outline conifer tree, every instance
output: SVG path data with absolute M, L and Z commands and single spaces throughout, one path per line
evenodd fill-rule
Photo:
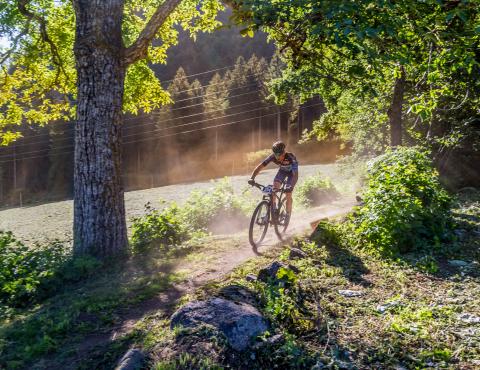
M 226 80 L 217 73 L 215 73 L 205 90 L 205 95 L 203 104 L 205 115 L 208 120 L 208 124 L 211 126 L 216 126 L 220 125 L 226 121 L 225 115 L 229 106 L 229 92 Z M 222 132 L 225 130 L 221 127 L 217 127 L 217 128 L 209 130 L 210 139 L 209 144 L 211 154 L 210 158 L 217 162 L 219 158 L 219 153 L 222 149 L 221 144 L 223 140 Z

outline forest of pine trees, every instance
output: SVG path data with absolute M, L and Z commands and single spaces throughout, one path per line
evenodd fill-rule
M 182 181 L 191 181 L 238 173 L 245 171 L 245 153 L 270 147 L 272 141 L 280 137 L 292 146 L 297 143 L 303 130 L 311 128 L 312 122 L 324 112 L 324 107 L 320 99 L 314 99 L 301 105 L 295 98 L 282 105 L 276 105 L 268 97 L 267 82 L 280 74 L 279 59 L 274 55 L 268 60 L 253 55 L 247 60 L 240 56 L 234 65 L 211 73 L 189 77 L 181 66 L 166 87 L 174 102 L 148 114 L 141 113 L 136 116 L 125 116 L 123 135 L 123 165 L 124 183 L 126 190 L 146 188 Z M 73 125 L 69 122 L 54 122 L 44 127 L 24 126 L 22 140 L 0 152 L 0 202 L 4 205 L 16 205 L 21 201 L 35 200 L 60 199 L 71 196 L 73 187 Z

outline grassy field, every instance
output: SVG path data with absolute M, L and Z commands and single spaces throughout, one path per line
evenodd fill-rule
M 26 242 L 41 241 L 56 239 L 63 241 L 70 241 L 72 236 L 73 202 L 71 200 L 0 210 L 0 230 L 10 230 L 20 239 Z M 181 203 L 187 199 L 191 191 L 208 189 L 212 187 L 210 181 L 184 184 L 178 184 L 143 190 L 129 192 L 125 194 L 127 218 L 129 225 L 132 217 L 144 214 L 144 206 L 148 201 L 155 207 L 162 207 L 161 199 L 167 202 L 175 201 Z M 326 176 L 330 177 L 341 190 L 351 190 L 348 176 L 340 172 L 339 167 L 333 163 L 324 165 L 308 165 L 300 167 L 300 182 L 305 178 L 319 171 Z M 237 192 L 242 192 L 246 187 L 249 176 L 234 176 L 230 178 Z M 270 169 L 261 173 L 257 178 L 260 183 L 270 183 L 277 169 Z

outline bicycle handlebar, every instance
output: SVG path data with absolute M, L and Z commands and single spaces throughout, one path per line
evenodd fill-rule
M 265 187 L 265 186 L 255 182 L 251 183 L 249 181 L 249 185 L 254 186 L 252 187 L 256 187 L 263 191 L 263 190 Z
M 262 191 L 267 187 L 263 185 L 255 182 L 254 183 L 249 185 L 256 187 Z M 282 191 L 283 187 L 284 187 L 285 183 L 282 183 L 282 187 L 279 189 L 273 189 L 272 188 L 273 192 L 278 192 Z

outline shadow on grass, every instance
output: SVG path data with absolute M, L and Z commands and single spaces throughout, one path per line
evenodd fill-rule
M 446 279 L 459 281 L 463 281 L 471 278 L 476 279 L 480 279 L 480 207 L 479 203 L 480 197 L 480 192 L 478 196 L 474 194 L 464 199 L 460 199 L 456 207 L 452 212 L 453 222 L 453 227 L 447 236 L 445 241 L 435 247 L 433 241 L 430 250 L 425 249 L 398 256 L 400 260 L 424 273 L 427 273 L 434 278 L 445 280 Z
M 113 338 L 132 329 L 133 323 L 152 311 L 171 309 L 184 293 L 175 289 L 174 284 L 180 277 L 174 272 L 178 262 L 176 258 L 166 259 L 161 253 L 146 256 L 135 256 L 119 262 L 117 266 L 106 267 L 87 279 L 75 283 L 67 284 L 54 296 L 46 300 L 37 307 L 18 311 L 11 321 L 4 321 L 0 327 L 0 368 L 49 369 L 53 368 L 74 369 L 87 358 L 93 347 L 109 345 L 116 342 Z M 188 249 L 180 252 L 180 255 L 192 251 Z
M 320 246 L 324 246 L 328 254 L 328 256 L 325 262 L 330 265 L 340 268 L 342 270 L 342 274 L 352 283 L 359 284 L 365 287 L 370 286 L 372 283 L 362 277 L 370 272 L 363 262 L 361 258 L 353 254 L 348 249 L 340 247 L 339 239 L 335 229 L 327 222 L 320 222 L 311 236 L 310 239 Z

